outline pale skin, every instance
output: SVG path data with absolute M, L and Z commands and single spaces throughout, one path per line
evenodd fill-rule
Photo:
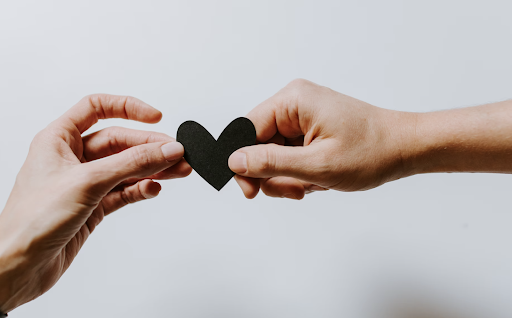
M 183 159 L 184 147 L 165 134 L 113 127 L 82 137 L 82 133 L 101 119 L 112 118 L 122 118 L 155 124 L 162 118 L 161 112 L 139 100 L 129 97 L 102 95 L 93 95 L 85 98 L 38 134 L 31 144 L 28 156 L 16 179 L 14 187 L 0 218 L 0 311 L 5 313 L 41 295 L 52 287 L 67 269 L 89 236 L 105 216 L 128 204 L 156 197 L 161 189 L 160 184 L 152 180 L 186 177 L 192 169 Z
M 260 189 L 268 196 L 301 199 L 309 192 L 329 190 L 352 191 L 367 190 L 391 181 L 421 173 L 442 172 L 481 172 L 512 173 L 512 102 L 508 101 L 475 107 L 428 113 L 409 113 L 383 109 L 304 80 L 295 80 L 272 97 L 253 109 L 247 116 L 255 125 L 259 144 L 237 150 L 229 159 L 229 167 L 238 174 L 234 177 L 247 198 L 254 198 Z M 26 161 L 17 177 L 13 190 L 0 217 L 0 311 L 7 312 L 41 295 L 54 285 L 69 266 L 89 235 L 105 216 L 127 204 L 154 197 L 160 192 L 160 185 L 152 180 L 186 177 L 192 170 L 183 159 L 183 147 L 169 136 L 159 133 L 111 128 L 86 136 L 81 134 L 100 119 L 116 117 L 151 123 L 158 122 L 162 116 L 159 111 L 134 98 L 104 95 L 94 95 L 85 98 L 35 137 Z
M 237 173 L 236 180 L 247 198 L 255 198 L 260 188 L 268 196 L 302 199 L 306 193 L 330 189 L 344 191 L 354 191 L 367 190 L 391 181 L 421 173 L 444 172 L 479 172 L 512 173 L 512 101 L 508 101 L 475 107 L 427 113 L 412 113 L 389 110 L 377 107 L 305 80 L 300 79 L 293 81 L 275 95 L 254 108 L 247 116 L 255 125 L 259 144 L 238 150 L 229 159 L 229 167 Z

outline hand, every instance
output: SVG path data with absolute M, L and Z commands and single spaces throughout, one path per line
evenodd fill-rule
M 512 173 L 512 100 L 480 106 L 427 113 L 410 113 L 382 109 L 304 80 L 295 80 L 275 95 L 252 110 L 247 117 L 255 124 L 259 145 L 242 148 L 231 155 L 228 162 L 231 169 L 239 175 L 235 177 L 247 198 L 255 198 L 260 188 L 269 196 L 302 199 L 308 192 L 330 189 L 345 191 L 367 190 L 397 179 L 421 173 L 444 172 L 479 172 Z
M 256 126 L 258 145 L 242 148 L 231 155 L 229 159 L 229 167 L 238 174 L 235 178 L 248 199 L 255 197 L 260 188 L 267 196 L 302 199 L 307 192 L 330 189 L 351 191 L 371 189 L 389 181 L 404 177 L 410 173 L 404 165 L 402 146 L 403 136 L 414 128 L 415 114 L 393 111 L 379 108 L 329 89 L 304 80 L 295 80 L 275 95 L 252 110 L 247 116 Z
M 7 312 L 41 295 L 53 286 L 69 266 L 89 236 L 106 215 L 128 204 L 157 196 L 162 187 L 151 179 L 165 179 L 185 177 L 192 171 L 183 158 L 183 146 L 164 134 L 113 127 L 102 130 L 82 138 L 82 134 L 100 119 L 121 118 L 150 123 L 157 123 L 163 117 L 159 111 L 134 98 L 104 95 L 92 95 L 84 99 L 38 134 L 32 142 L 27 159 L 17 177 L 14 187 L 0 218 L 0 311 Z

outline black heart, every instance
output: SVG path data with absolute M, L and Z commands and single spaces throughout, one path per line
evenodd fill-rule
M 231 154 L 238 149 L 247 146 L 256 144 L 256 131 L 252 122 L 248 118 L 241 117 L 234 120 L 226 127 L 217 140 L 199 123 L 192 121 L 187 121 L 181 124 L 177 132 L 177 141 L 183 144 L 185 151 L 184 158 L 197 173 L 211 185 L 216 189 L 220 191 L 235 174 L 228 168 L 228 159 Z

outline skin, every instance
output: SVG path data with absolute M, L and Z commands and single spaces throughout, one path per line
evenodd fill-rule
M 481 172 L 512 173 L 512 102 L 508 101 L 470 108 L 420 114 L 385 110 L 304 80 L 295 80 L 249 113 L 247 117 L 255 124 L 259 144 L 241 149 L 231 155 L 228 163 L 246 197 L 254 199 L 260 188 L 268 196 L 302 199 L 306 193 L 331 189 L 343 191 L 367 190 L 391 181 L 421 173 L 444 172 Z M 113 127 L 82 137 L 83 133 L 100 119 L 123 118 L 156 124 L 161 118 L 161 112 L 132 97 L 93 95 L 85 98 L 41 132 L 34 138 L 26 161 L 18 175 L 12 192 L 0 217 L 0 311 L 7 312 L 41 295 L 53 286 L 69 266 L 90 234 L 106 215 L 130 203 L 155 197 L 160 190 L 160 185 L 152 180 L 186 177 L 192 170 L 183 159 L 183 146 L 164 134 Z
M 157 123 L 163 117 L 159 111 L 141 101 L 131 97 L 103 95 L 93 95 L 85 98 L 38 134 L 31 144 L 28 156 L 16 179 L 14 187 L 0 218 L 0 311 L 7 312 L 41 295 L 52 287 L 67 269 L 89 236 L 105 216 L 126 205 L 158 196 L 161 186 L 153 179 L 167 179 L 186 177 L 192 169 L 183 159 L 183 146 L 164 134 L 113 127 L 82 137 L 82 133 L 101 119 L 112 118 L 121 118 L 150 123 Z
M 246 198 L 254 198 L 261 189 L 267 196 L 302 199 L 306 193 L 330 189 L 342 191 L 358 191 L 371 189 L 391 181 L 421 173 L 446 172 L 479 172 L 512 173 L 512 102 L 508 101 L 475 107 L 428 113 L 411 113 L 382 109 L 305 80 L 299 79 L 293 81 L 275 95 L 252 110 L 247 116 L 256 126 L 258 145 L 242 148 L 229 157 L 229 167 L 237 173 L 235 177 Z

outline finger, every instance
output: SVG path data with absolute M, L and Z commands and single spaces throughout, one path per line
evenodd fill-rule
M 111 156 L 84 164 L 89 184 L 93 187 L 97 187 L 103 191 L 108 191 L 118 184 L 127 179 L 132 178 L 146 178 L 170 167 L 180 162 L 184 154 L 184 149 L 181 143 L 177 142 L 172 142 L 168 143 L 162 142 L 146 144 L 133 147 Z
M 302 199 L 306 193 L 305 189 L 302 183 L 297 179 L 289 177 L 272 177 L 274 178 L 261 179 L 261 190 L 268 196 L 273 197 L 286 198 L 298 200 Z
M 238 184 L 243 192 L 246 198 L 251 199 L 253 199 L 258 194 L 260 187 L 260 180 L 258 179 L 249 178 L 238 175 L 235 175 L 235 179 Z
M 263 143 L 267 144 L 272 143 L 280 145 L 295 146 L 304 146 L 304 137 L 303 135 L 293 138 L 286 138 L 279 133 L 276 133 L 273 137 Z
M 142 179 L 140 178 L 130 178 L 125 180 L 120 183 L 122 184 L 132 184 L 144 179 L 161 180 L 165 180 L 188 177 L 192 171 L 191 166 L 187 163 L 185 159 L 181 159 L 179 162 L 169 168 L 157 173 Z
M 326 191 L 330 189 L 323 187 L 307 182 L 301 181 L 302 182 L 305 189 L 306 194 L 308 194 L 321 191 Z
M 261 184 L 261 188 L 264 193 L 268 196 L 275 197 L 283 197 L 293 199 L 299 199 L 303 198 L 305 194 L 309 194 L 318 191 L 322 191 L 329 190 L 322 187 L 315 185 L 311 183 L 302 181 L 294 178 L 286 177 L 275 177 L 267 179 L 262 179 Z
M 272 143 L 280 145 L 285 145 L 286 141 L 285 137 L 278 133 L 276 133 L 273 137 L 263 143 L 267 143 L 266 144 Z
M 314 96 L 316 91 L 320 86 L 305 80 L 299 79 L 293 81 L 275 95 L 263 102 L 252 110 L 247 116 L 255 126 L 257 134 L 257 140 L 261 142 L 267 141 L 279 132 L 284 138 L 295 138 L 304 135 L 308 132 L 310 124 L 314 116 L 309 107 L 298 107 L 301 105 L 306 105 L 314 100 Z
M 169 168 L 166 169 L 153 175 L 148 177 L 148 178 L 158 180 L 165 180 L 188 177 L 187 176 L 191 173 L 193 169 L 192 168 L 184 158 L 182 158 L 179 162 Z
M 300 136 L 295 138 L 290 138 L 286 139 L 285 144 L 285 145 L 290 146 L 305 146 L 304 143 L 304 136 Z
M 88 135 L 82 138 L 84 147 L 83 155 L 87 161 L 91 161 L 109 156 L 125 150 L 131 147 L 143 144 L 157 142 L 166 142 L 175 141 L 175 139 L 165 134 L 156 132 L 136 130 L 122 127 L 109 127 Z
M 111 192 L 103 198 L 102 203 L 105 215 L 105 216 L 129 204 L 135 203 L 143 200 L 150 199 L 156 197 L 159 193 L 161 189 L 161 185 L 158 183 L 151 180 L 146 179 L 131 185 L 127 185 L 115 190 Z
M 119 96 L 103 94 L 95 94 L 86 97 L 66 112 L 59 120 L 63 120 L 68 122 L 75 126 L 81 134 L 101 119 L 114 118 L 120 118 L 138 121 L 148 123 L 156 123 L 160 121 L 162 117 L 162 113 L 149 105 L 133 97 L 125 96 Z
M 326 177 L 329 172 L 327 168 L 328 159 L 325 154 L 324 148 L 329 146 L 325 143 L 321 145 L 318 143 L 303 147 L 282 146 L 273 144 L 263 144 L 241 148 L 232 154 L 228 160 L 228 164 L 231 170 L 238 174 L 246 177 L 259 178 L 266 178 L 280 176 L 292 177 L 316 184 L 320 183 L 322 179 L 326 179 Z

